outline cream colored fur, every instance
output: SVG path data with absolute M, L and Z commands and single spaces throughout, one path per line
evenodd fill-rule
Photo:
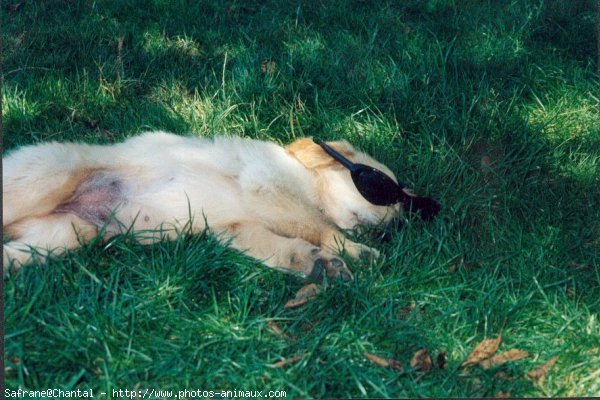
M 3 159 L 3 226 L 10 239 L 3 247 L 4 274 L 31 262 L 34 253 L 42 260 L 45 256 L 76 248 L 101 232 L 105 240 L 132 227 L 142 242 L 151 243 L 160 239 L 161 234 L 170 238 L 189 227 L 193 233 L 205 229 L 205 222 L 216 233 L 230 239 L 233 247 L 263 261 L 269 266 L 294 271 L 320 279 L 325 272 L 329 277 L 351 278 L 351 273 L 334 253 L 343 247 L 350 256 L 376 255 L 377 251 L 346 239 L 340 230 L 351 228 L 358 224 L 374 224 L 392 219 L 399 212 L 400 206 L 389 207 L 375 206 L 363 199 L 352 183 L 350 174 L 310 139 L 301 139 L 284 148 L 273 143 L 234 137 L 201 138 L 183 137 L 162 132 L 150 132 L 118 144 L 107 146 L 54 142 L 20 148 Z M 354 161 L 374 166 L 393 176 L 391 170 L 344 142 L 330 142 L 332 146 Z

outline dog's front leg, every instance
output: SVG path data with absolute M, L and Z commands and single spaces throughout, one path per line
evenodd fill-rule
M 232 223 L 226 227 L 225 233 L 232 238 L 231 246 L 249 255 L 262 261 L 269 267 L 300 273 L 315 281 L 320 282 L 327 276 L 328 279 L 340 279 L 348 281 L 353 279 L 352 273 L 341 259 L 337 257 L 328 249 L 322 248 L 300 238 L 285 237 L 275 233 L 259 222 L 251 221 Z
M 332 251 L 344 251 L 351 257 L 357 260 L 362 258 L 366 258 L 370 260 L 373 260 L 379 257 L 379 251 L 366 245 L 354 242 L 346 237 L 343 233 L 336 229 L 331 228 L 329 229 L 325 229 L 321 234 L 321 246 Z
M 320 241 L 322 247 L 329 249 L 332 251 L 345 251 L 351 258 L 358 259 L 365 258 L 371 260 L 378 258 L 380 254 L 378 250 L 362 244 L 354 242 L 346 238 L 344 234 L 338 230 L 333 228 L 329 228 L 322 231 Z

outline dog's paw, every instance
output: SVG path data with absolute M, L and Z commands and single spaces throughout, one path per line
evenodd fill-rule
M 307 278 L 316 282 L 322 282 L 326 276 L 328 280 L 335 280 L 339 279 L 345 282 L 351 281 L 354 279 L 352 274 L 342 259 L 327 254 L 323 252 L 319 252 L 313 263 L 312 270 L 308 273 Z
M 323 282 L 326 276 L 328 280 L 334 280 L 339 279 L 345 282 L 348 282 L 354 279 L 352 273 L 348 268 L 343 260 L 333 255 L 319 249 L 319 250 L 312 250 L 312 264 L 308 269 L 306 275 L 310 280 L 317 282 Z
M 347 267 L 344 261 L 329 251 L 316 246 L 308 245 L 296 247 L 288 259 L 289 263 L 287 268 L 302 273 L 309 279 L 315 282 L 323 282 L 326 278 L 329 280 L 341 280 L 346 282 L 354 279 L 352 273 Z
M 358 243 L 347 241 L 345 244 L 344 248 L 348 254 L 353 258 L 358 260 L 359 259 L 365 259 L 371 262 L 376 260 L 380 256 L 380 252 L 377 250 L 368 246 Z

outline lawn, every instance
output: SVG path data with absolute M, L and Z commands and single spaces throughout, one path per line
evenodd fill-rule
M 283 307 L 306 282 L 295 276 L 283 274 L 228 248 L 209 232 L 151 246 L 141 246 L 126 234 L 106 243 L 95 241 L 74 252 L 25 269 L 4 281 L 5 385 L 11 389 L 92 389 L 96 398 L 118 398 L 119 390 L 200 390 L 285 391 L 287 398 L 360 397 L 574 396 L 600 395 L 600 140 L 595 1 L 459 1 L 443 0 L 371 1 L 135 1 L 6 0 L 2 3 L 3 59 L 2 113 L 4 153 L 21 145 L 60 139 L 112 144 L 147 130 L 159 129 L 192 136 L 235 135 L 287 143 L 301 136 L 348 140 L 389 166 L 418 193 L 436 198 L 444 205 L 439 217 L 429 223 L 408 217 L 384 244 L 368 232 L 354 232 L 355 238 L 380 249 L 382 257 L 374 262 L 347 260 L 357 280 L 329 285 L 315 300 L 293 310 Z M 480 342 L 502 336 L 497 354 L 516 349 L 527 353 L 527 357 L 489 366 L 461 366 Z M 414 353 L 427 348 L 433 362 L 411 363 Z

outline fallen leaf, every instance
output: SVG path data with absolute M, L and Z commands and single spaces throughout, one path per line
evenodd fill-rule
M 442 351 L 438 353 L 436 360 L 437 367 L 440 369 L 444 369 L 446 365 L 446 355 L 445 351 Z
M 291 340 L 293 338 L 292 337 L 285 333 L 281 327 L 274 321 L 269 321 L 268 323 L 268 327 L 276 334 L 281 337 L 285 339 Z
M 511 396 L 510 390 L 509 392 L 504 392 L 501 390 L 499 390 L 494 397 L 497 398 L 510 398 Z
M 528 353 L 519 349 L 510 349 L 492 357 L 491 358 L 480 361 L 479 364 L 482 368 L 486 370 L 491 367 L 503 364 L 510 361 L 516 361 L 528 357 L 529 355 Z
M 294 298 L 288 301 L 284 306 L 284 308 L 289 309 L 297 308 L 307 303 L 318 295 L 321 291 L 319 287 L 315 284 L 311 283 L 299 289 Z
M 418 369 L 423 372 L 429 372 L 433 367 L 433 363 L 428 349 L 424 348 L 415 352 L 410 362 L 410 367 Z
M 550 369 L 554 366 L 558 359 L 556 355 L 544 364 L 528 372 L 527 375 L 530 378 L 537 381 L 542 382 L 545 378 Z
M 309 301 L 308 299 L 304 298 L 298 299 L 300 298 L 296 298 L 289 300 L 284 306 L 285 309 L 291 309 L 303 306 L 304 305 Z
M 364 352 L 364 356 L 378 366 L 386 368 L 389 367 L 389 363 L 387 359 L 368 352 Z
M 403 369 L 402 363 L 400 361 L 393 359 L 389 359 L 381 357 L 372 353 L 364 352 L 364 356 L 369 360 L 378 366 L 385 368 L 390 368 L 395 370 L 402 371 Z
M 465 362 L 460 366 L 468 366 L 477 364 L 481 361 L 491 357 L 495 354 L 499 347 L 501 343 L 502 339 L 502 333 L 501 331 L 497 338 L 493 339 L 486 339 L 479 343 L 471 353 Z
M 300 361 L 304 356 L 304 354 L 299 354 L 297 355 L 277 362 L 272 365 L 275 367 L 280 368 L 284 368 L 294 364 Z

